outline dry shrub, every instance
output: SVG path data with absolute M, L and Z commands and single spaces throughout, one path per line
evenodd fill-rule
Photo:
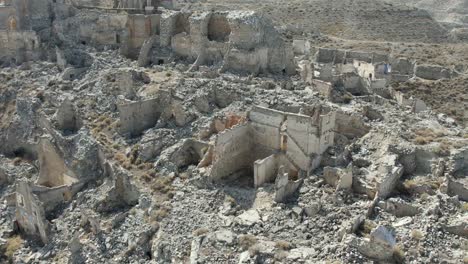
M 259 245 L 256 244 L 248 248 L 249 255 L 252 257 L 256 256 L 260 251 L 260 249 Z
M 275 247 L 282 250 L 288 250 L 291 248 L 291 244 L 288 241 L 280 240 L 275 243 Z
M 172 189 L 171 186 L 173 179 L 172 177 L 158 177 L 154 182 L 151 187 L 153 190 L 162 191 L 160 192 L 166 193 Z
M 152 221 L 160 221 L 167 216 L 169 212 L 168 211 L 166 208 L 160 208 L 152 213 L 151 218 Z
M 420 145 L 427 144 L 433 141 L 435 141 L 433 140 L 439 136 L 431 129 L 429 128 L 420 128 L 422 129 L 417 129 L 413 132 L 416 136 L 414 140 L 415 143 Z
M 114 155 L 114 159 L 120 162 L 121 163 L 125 162 L 127 160 L 126 156 L 123 153 L 119 152 Z
M 130 162 L 126 161 L 122 164 L 122 166 L 123 168 L 127 170 L 133 169 L 132 168 L 132 166 Z
M 425 145 L 429 143 L 433 142 L 434 138 L 432 137 L 428 137 L 418 136 L 414 139 L 414 143 L 418 144 L 419 145 Z
M 241 235 L 239 236 L 239 240 L 238 242 L 240 246 L 243 250 L 246 250 L 250 248 L 256 244 L 257 243 L 257 239 L 255 236 L 248 234 L 244 234 L 246 235 Z
M 22 158 L 20 157 L 16 157 L 13 161 L 13 165 L 16 166 L 20 165 L 22 161 Z
M 153 166 L 153 164 L 149 163 L 140 163 L 138 166 L 139 169 L 142 170 L 150 170 Z
M 143 181 L 148 183 L 149 182 L 154 178 L 152 177 L 147 173 L 145 173 L 141 175 L 141 178 Z
M 414 230 L 411 231 L 411 237 L 414 239 L 418 240 L 422 240 L 424 238 L 424 234 L 419 230 L 414 229 Z
M 373 229 L 377 227 L 376 223 L 370 220 L 365 220 L 362 224 L 361 229 L 364 234 L 369 234 L 371 233 Z
M 200 228 L 199 228 L 193 231 L 192 234 L 194 236 L 200 236 L 208 233 L 209 231 L 209 229 L 204 227 Z
M 468 212 L 468 203 L 466 202 L 461 204 L 461 208 L 462 212 Z
M 279 261 L 283 260 L 288 256 L 288 252 L 283 250 L 278 250 L 280 251 L 276 252 L 275 256 L 274 256 L 276 260 L 280 260 Z
M 22 238 L 18 235 L 17 235 L 7 239 L 6 247 L 5 252 L 5 256 L 9 259 L 11 259 L 16 251 L 22 246 L 23 242 Z
M 398 263 L 404 263 L 405 257 L 405 253 L 401 246 L 400 245 L 396 245 L 393 250 L 393 256 L 394 260 Z

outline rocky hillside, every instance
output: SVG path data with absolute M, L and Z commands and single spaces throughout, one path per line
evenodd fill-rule
M 296 35 L 304 33 L 320 32 L 348 39 L 364 39 L 381 41 L 436 42 L 446 42 L 448 31 L 432 18 L 428 12 L 421 9 L 400 4 L 393 4 L 378 0 L 318 0 L 306 1 L 300 0 L 286 1 L 268 0 L 260 2 L 245 0 L 223 1 L 206 0 L 208 1 L 189 5 L 193 8 L 231 9 L 235 8 L 260 10 L 270 15 L 272 19 Z
M 449 24 L 461 25 L 465 24 L 465 27 L 468 23 L 468 1 L 464 0 L 404 0 L 391 1 L 394 2 L 399 2 L 402 4 L 411 5 L 424 10 L 427 10 L 437 21 L 442 22 Z

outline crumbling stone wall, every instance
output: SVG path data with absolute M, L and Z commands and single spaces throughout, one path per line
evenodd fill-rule
M 9 5 L 11 6 L 0 6 L 0 30 L 16 30 L 17 28 L 18 19 L 16 15 L 16 10 L 13 6 Z
M 120 118 L 120 132 L 124 134 L 130 134 L 130 136 L 138 135 L 144 130 L 154 126 L 163 112 L 167 110 L 165 109 L 170 106 L 171 97 L 170 92 L 160 91 L 155 98 L 134 102 L 126 103 L 118 105 L 119 112 Z
M 415 66 L 415 76 L 421 78 L 429 80 L 449 79 L 456 76 L 456 73 L 450 69 L 442 67 L 443 66 L 433 65 L 419 65 Z
M 275 153 L 263 159 L 256 160 L 254 164 L 254 187 L 257 188 L 266 183 L 271 183 L 275 181 L 279 173 L 281 167 L 289 169 L 295 173 L 297 173 L 294 166 L 286 156 L 282 153 Z
M 213 165 L 211 169 L 211 176 L 213 180 L 219 180 L 241 170 L 249 170 L 253 167 L 252 155 L 253 157 L 252 144 L 252 137 L 249 125 L 240 125 L 228 130 L 227 130 L 219 134 L 216 139 L 213 157 Z
M 143 45 L 144 41 L 154 35 L 159 34 L 160 16 L 159 14 L 144 15 L 140 14 L 129 14 L 127 19 L 126 32 L 128 29 L 128 37 L 122 36 L 116 37 L 116 44 L 119 44 L 125 41 L 124 45 L 120 45 L 125 48 L 121 50 L 122 54 L 130 58 L 137 59 L 140 49 Z
M 63 158 L 57 151 L 56 147 L 52 144 L 50 140 L 46 138 L 42 138 L 39 143 L 38 151 L 39 155 L 40 171 L 39 177 L 37 181 L 37 184 L 48 187 L 53 187 L 65 185 L 69 185 L 77 181 L 76 177 L 72 171 L 68 169 Z
M 31 189 L 34 195 L 41 201 L 45 214 L 49 213 L 56 209 L 60 205 L 64 203 L 71 201 L 72 197 L 84 186 L 85 182 L 77 182 L 69 185 L 65 185 L 53 187 L 49 187 L 37 185 L 32 185 Z
M 254 184 L 257 186 L 271 179 L 280 165 L 285 165 L 287 169 L 308 171 L 319 166 L 321 154 L 334 143 L 335 117 L 333 111 L 322 115 L 318 111 L 314 116 L 310 116 L 288 113 L 261 107 L 254 107 L 248 114 L 249 120 L 247 124 L 226 131 L 218 135 L 215 143 L 213 163 L 211 174 L 213 179 L 221 179 L 243 168 L 254 168 Z M 275 156 L 274 154 L 282 152 L 284 155 Z
M 49 240 L 48 235 L 49 228 L 46 220 L 42 202 L 34 195 L 31 189 L 30 183 L 23 181 L 18 181 L 16 189 L 16 211 L 15 216 L 16 222 L 18 226 L 21 231 L 28 235 L 36 236 L 40 237 L 43 243 L 45 243 Z
M 23 62 L 33 60 L 37 60 L 41 56 L 40 43 L 40 39 L 34 31 L 18 31 L 0 30 L 0 50 L 2 51 L 0 54 L 0 63 L 9 62 L 13 62 L 19 64 Z
M 292 47 L 285 43 L 267 18 L 254 12 L 231 11 L 233 12 L 208 12 L 193 14 L 188 17 L 189 25 L 186 24 L 186 14 L 175 12 L 164 12 L 161 17 L 161 47 L 171 46 L 175 55 L 195 62 L 196 65 L 211 64 L 221 64 L 221 71 L 230 71 L 244 73 L 256 73 L 265 72 L 290 74 L 294 72 Z

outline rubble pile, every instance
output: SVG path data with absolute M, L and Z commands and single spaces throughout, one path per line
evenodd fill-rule
M 468 248 L 468 129 L 455 120 L 430 109 L 423 101 L 394 90 L 391 83 L 416 78 L 449 78 L 456 73 L 432 65 L 427 72 L 413 61 L 382 54 L 320 48 L 313 53 L 306 41 L 289 42 L 283 39 L 268 19 L 254 12 L 189 12 L 155 8 L 156 1 L 118 1 L 96 4 L 91 1 L 49 3 L 56 18 L 50 23 L 54 30 L 29 30 L 26 20 L 7 31 L 49 33 L 52 39 L 41 39 L 37 53 L 50 56 L 39 59 L 20 49 L 6 55 L 0 77 L 0 261 L 15 263 L 365 263 L 466 263 Z M 104 26 L 114 29 L 105 34 L 93 27 Z M 78 23 L 83 23 L 79 31 L 67 32 Z M 149 25 L 142 30 L 138 23 Z M 23 60 L 12 60 L 22 54 Z

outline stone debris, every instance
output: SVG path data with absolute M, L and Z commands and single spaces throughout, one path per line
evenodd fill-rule
M 463 63 L 450 67 L 424 60 L 416 51 L 420 43 L 408 45 L 415 58 L 408 58 L 392 43 L 372 42 L 375 46 L 384 45 L 385 49 L 360 50 L 361 40 L 349 41 L 317 33 L 310 35 L 291 25 L 279 25 L 271 19 L 266 2 L 264 12 L 249 10 L 250 5 L 225 11 L 222 7 L 203 10 L 210 2 L 193 3 L 147 0 L 74 0 L 0 0 L 0 263 L 320 263 L 466 263 L 468 192 L 468 131 L 460 121 L 434 110 L 432 101 L 401 89 L 400 85 L 437 84 L 464 79 L 468 70 Z M 338 21 L 333 29 L 340 32 Z

